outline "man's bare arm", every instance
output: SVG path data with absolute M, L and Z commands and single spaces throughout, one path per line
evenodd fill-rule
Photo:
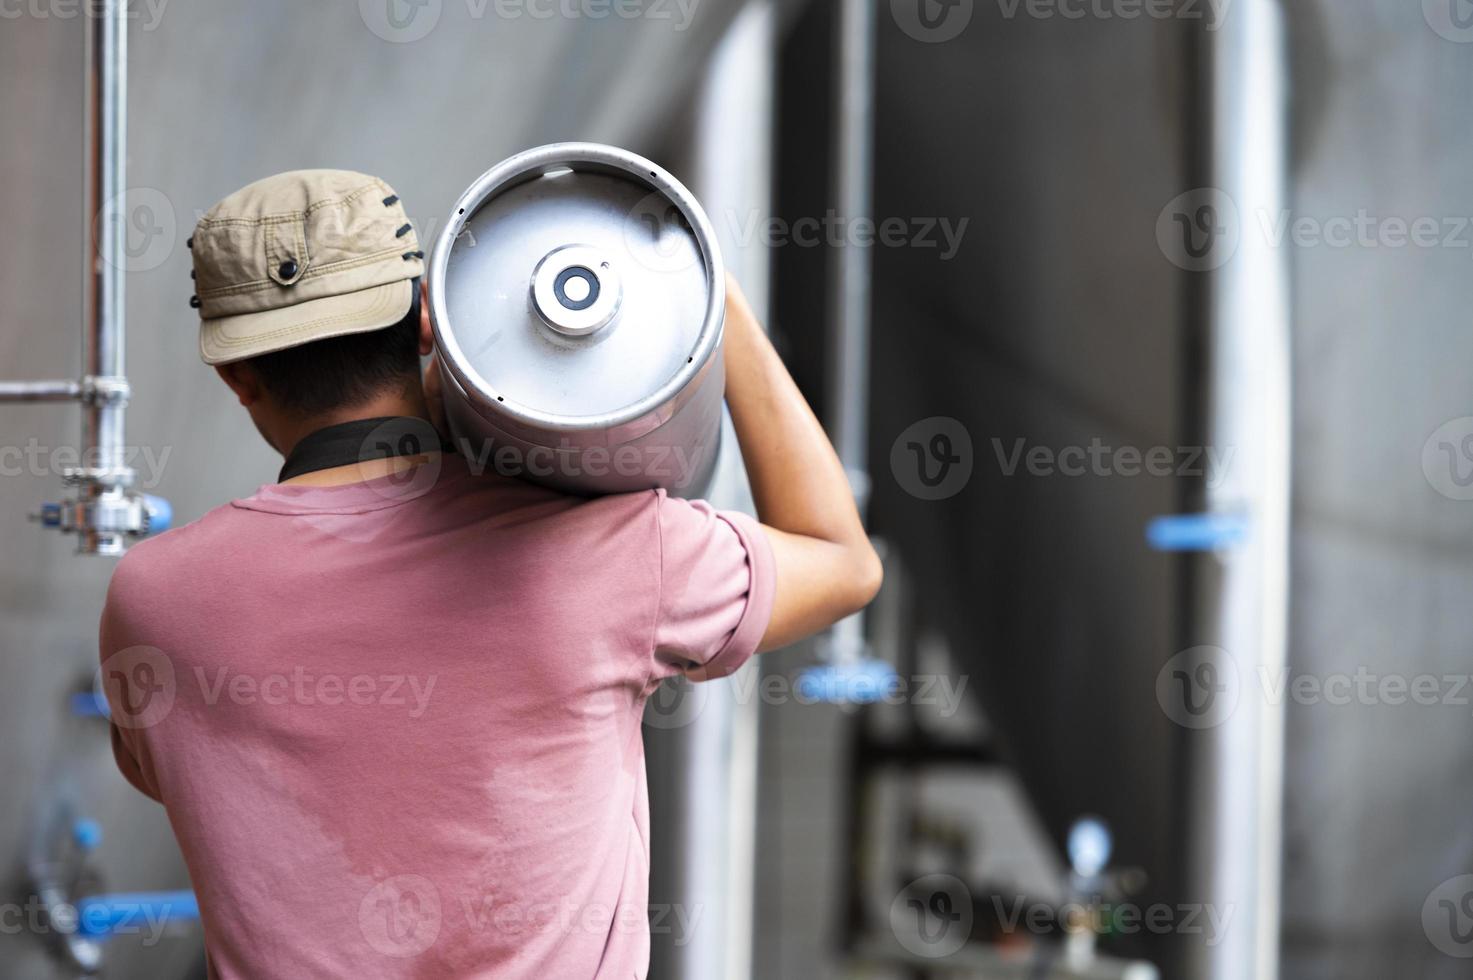
M 765 651 L 785 646 L 822 629 L 865 606 L 878 591 L 884 571 L 862 525 L 846 475 L 830 441 L 764 333 L 736 283 L 728 279 L 725 333 L 726 397 L 748 474 L 758 516 L 770 541 L 776 560 L 776 596 L 771 621 L 758 649 Z

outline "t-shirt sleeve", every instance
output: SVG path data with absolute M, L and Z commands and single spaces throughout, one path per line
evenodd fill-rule
M 775 588 L 774 559 L 770 543 L 758 521 L 739 512 L 717 511 L 705 502 L 673 499 L 658 491 L 657 520 L 660 545 L 660 592 L 654 639 L 656 679 L 681 674 L 698 681 L 728 675 L 744 664 L 756 651 L 771 618 Z

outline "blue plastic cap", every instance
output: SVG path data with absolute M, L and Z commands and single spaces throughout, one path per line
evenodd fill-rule
M 1147 525 L 1146 536 L 1149 545 L 1157 551 L 1176 552 L 1208 551 L 1240 545 L 1248 537 L 1250 522 L 1246 516 L 1227 514 L 1198 514 L 1159 517 Z
M 884 661 L 869 659 L 849 664 L 824 665 L 810 668 L 800 674 L 794 687 L 799 700 L 812 703 L 867 704 L 881 701 L 895 693 L 899 680 L 892 666 Z
M 92 851 L 101 844 L 103 839 L 103 831 L 101 826 L 97 821 L 87 818 L 77 818 L 72 825 L 72 837 L 77 846 L 85 851 Z
M 169 529 L 172 524 L 172 507 L 167 498 L 146 494 L 142 496 L 148 515 L 148 535 L 160 533 Z
M 43 526 L 50 527 L 60 527 L 62 520 L 62 509 L 60 504 L 56 503 L 42 503 L 40 510 L 40 519 Z
M 199 919 L 199 907 L 193 891 L 183 891 L 100 895 L 84 898 L 77 902 L 79 930 L 84 936 L 100 938 L 122 933 L 144 932 L 161 923 L 191 921 Z
M 106 718 L 110 717 L 110 707 L 104 698 L 100 697 L 95 691 L 74 692 L 69 699 L 69 706 L 73 714 L 79 717 L 95 717 Z

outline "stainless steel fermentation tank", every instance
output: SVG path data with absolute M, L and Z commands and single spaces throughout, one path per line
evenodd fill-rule
M 449 422 L 458 447 L 475 463 L 578 493 L 609 493 L 661 487 L 683 496 L 699 496 L 709 484 L 719 447 L 724 377 L 721 347 L 725 300 L 724 273 L 710 222 L 693 196 L 670 174 L 646 159 L 618 148 L 590 143 L 559 143 L 528 150 L 493 167 L 462 194 L 439 238 L 428 272 L 430 306 Z

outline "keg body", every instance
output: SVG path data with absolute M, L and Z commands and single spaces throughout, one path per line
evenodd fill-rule
M 663 169 L 627 151 L 596 144 L 553 144 L 518 154 L 488 171 L 462 195 L 438 239 L 427 275 L 435 342 L 453 439 L 475 468 L 483 467 L 584 495 L 662 488 L 683 496 L 699 496 L 709 483 L 719 447 L 724 376 L 720 347 L 724 315 L 724 273 L 708 220 L 691 194 Z

